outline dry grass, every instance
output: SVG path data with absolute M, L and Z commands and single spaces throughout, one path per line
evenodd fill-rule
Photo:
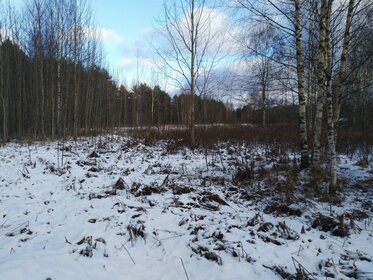
M 298 144 L 298 140 L 297 127 L 292 125 L 275 125 L 267 127 L 247 125 L 214 125 L 210 126 L 196 126 L 196 144 L 209 147 L 215 144 L 219 141 L 237 141 L 249 143 L 269 144 L 278 143 L 288 147 L 290 146 L 295 149 Z M 139 139 L 145 139 L 147 145 L 159 140 L 172 140 L 182 145 L 189 145 L 189 129 L 177 127 L 179 129 L 165 129 L 147 128 L 133 129 L 128 133 L 133 137 Z

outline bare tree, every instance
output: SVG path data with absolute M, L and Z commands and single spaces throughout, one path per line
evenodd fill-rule
M 257 26 L 252 28 L 253 31 L 243 35 L 244 38 L 248 36 L 250 38 L 242 40 L 244 47 L 242 56 L 248 67 L 249 77 L 244 76 L 245 81 L 242 81 L 246 84 L 252 84 L 252 88 L 251 91 L 260 93 L 260 104 L 262 112 L 262 123 L 265 128 L 267 121 L 267 111 L 270 86 L 274 79 L 274 73 L 275 63 L 273 59 L 275 55 L 274 47 L 275 43 L 275 31 L 272 26 L 265 24 L 258 24 Z
M 212 30 L 214 19 L 213 9 L 209 8 L 206 0 L 173 0 L 168 2 L 164 1 L 164 12 L 161 24 L 160 33 L 165 41 L 165 48 L 156 48 L 157 52 L 167 67 L 173 73 L 167 77 L 174 79 L 182 89 L 185 83 L 191 96 L 189 110 L 190 142 L 192 148 L 195 144 L 195 96 L 198 90 L 197 85 L 204 85 L 217 61 L 217 56 L 221 50 L 221 45 L 217 43 L 217 35 Z
M 318 77 L 318 96 L 317 100 L 314 130 L 314 140 L 313 165 L 317 168 L 320 164 L 321 144 L 321 134 L 323 115 L 323 109 L 326 100 L 327 133 L 328 153 L 328 157 L 330 177 L 330 185 L 329 192 L 334 194 L 337 180 L 336 167 L 336 144 L 337 138 L 336 129 L 340 116 L 342 92 L 346 77 L 346 71 L 347 57 L 350 40 L 350 31 L 353 20 L 353 15 L 361 1 L 349 0 L 347 8 L 340 4 L 337 8 L 333 7 L 333 0 L 322 0 L 319 25 L 320 26 L 319 35 L 319 54 Z M 336 59 L 337 56 L 335 50 L 337 47 L 335 43 L 333 45 L 333 36 L 338 37 L 339 32 L 342 43 L 340 47 L 340 60 Z M 338 18 L 346 11 L 344 29 L 333 31 L 332 29 L 333 23 L 344 26 Z M 336 86 L 332 87 L 333 80 L 336 80 Z M 333 64 L 333 60 L 338 62 Z
M 318 91 L 316 104 L 315 121 L 314 127 L 313 148 L 313 166 L 318 168 L 320 163 L 321 149 L 321 135 L 323 115 L 323 110 L 325 102 L 326 93 L 329 89 L 328 85 L 331 81 L 331 64 L 330 58 L 328 55 L 328 51 L 330 54 L 330 33 L 327 32 L 330 28 L 331 20 L 330 14 L 331 16 L 332 2 L 329 0 L 323 0 L 321 3 L 321 8 L 319 24 L 319 50 L 318 73 Z
M 260 54 L 279 64 L 288 69 L 292 70 L 294 77 L 292 79 L 296 81 L 297 87 L 299 111 L 299 135 L 301 155 L 301 167 L 306 168 L 309 164 L 309 154 L 308 147 L 307 124 L 306 103 L 305 92 L 304 68 L 303 55 L 303 29 L 302 0 L 297 0 L 289 2 L 285 1 L 261 0 L 234 0 L 235 7 L 248 13 L 247 18 L 254 22 L 267 25 L 281 33 L 283 42 L 288 44 L 289 50 L 286 50 L 284 44 L 281 48 L 281 56 L 275 56 L 271 57 L 265 53 Z
M 355 0 L 349 0 L 348 9 L 346 19 L 345 29 L 343 39 L 339 69 L 337 84 L 335 91 L 336 92 L 335 97 L 336 99 L 334 111 L 334 118 L 333 120 L 335 124 L 337 124 L 340 116 L 341 105 L 341 101 L 343 96 L 343 86 L 345 83 L 346 78 L 347 58 L 348 50 L 350 42 L 350 33 L 352 22 L 354 12 L 358 5 L 355 5 Z M 358 1 L 358 3 L 362 1 Z
M 304 73 L 303 50 L 303 37 L 302 14 L 301 10 L 302 0 L 295 0 L 295 18 L 296 22 L 295 27 L 296 52 L 297 70 L 298 95 L 299 103 L 299 134 L 300 138 L 301 160 L 301 167 L 308 167 L 309 163 L 308 138 L 307 140 L 307 120 L 306 107 L 305 88 Z
M 332 92 L 331 87 L 327 97 L 327 111 L 328 133 L 329 161 L 331 179 L 329 193 L 334 194 L 336 190 L 337 177 L 336 170 L 336 149 L 337 133 L 336 129 L 338 122 L 340 118 L 341 104 L 341 100 L 343 92 L 343 86 L 345 82 L 346 74 L 346 69 L 347 55 L 350 43 L 350 31 L 353 19 L 354 12 L 358 7 L 362 1 L 349 0 L 348 4 L 345 27 L 343 34 L 343 42 L 341 48 L 341 53 L 339 65 L 339 69 L 337 81 L 337 86 L 334 93 Z

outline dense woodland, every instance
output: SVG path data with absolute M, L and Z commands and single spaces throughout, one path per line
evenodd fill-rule
M 80 1 L 78 7 L 75 1 L 27 1 L 27 7 L 22 10 L 17 10 L 9 4 L 1 6 L 1 23 L 0 68 L 1 84 L 0 131 L 3 141 L 16 138 L 33 137 L 52 137 L 68 135 L 76 136 L 82 131 L 98 131 L 114 127 L 175 124 L 187 124 L 190 105 L 190 94 L 184 93 L 171 97 L 158 86 L 151 87 L 141 82 L 129 89 L 116 83 L 105 68 L 101 47 L 91 21 L 91 14 L 86 4 Z M 211 98 L 198 98 L 195 104 L 197 123 L 227 123 L 241 121 L 252 121 L 253 117 L 243 113 L 246 109 L 234 111 L 232 106 Z

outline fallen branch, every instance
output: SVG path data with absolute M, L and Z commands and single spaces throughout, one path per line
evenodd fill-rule
M 134 260 L 129 252 L 125 246 L 123 244 L 123 247 L 127 253 L 128 255 L 131 259 L 134 265 L 136 265 L 135 261 Z
M 189 278 L 186 270 L 183 262 L 182 258 L 180 257 L 181 262 L 184 272 L 186 276 L 187 280 L 189 280 Z

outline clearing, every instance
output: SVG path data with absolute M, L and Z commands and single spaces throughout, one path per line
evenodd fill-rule
M 143 141 L 121 136 L 82 138 L 76 141 L 23 144 L 10 143 L 0 148 L 0 279 L 188 279 L 192 280 L 221 279 L 373 279 L 372 169 L 368 166 L 362 167 L 356 164 L 359 159 L 354 156 L 339 156 L 340 194 L 333 198 L 322 195 L 326 187 L 322 174 L 311 176 L 297 169 L 298 156 L 275 145 L 244 144 L 237 142 L 223 142 L 209 148 L 198 148 L 193 151 L 174 141 L 158 141 L 148 145 Z

